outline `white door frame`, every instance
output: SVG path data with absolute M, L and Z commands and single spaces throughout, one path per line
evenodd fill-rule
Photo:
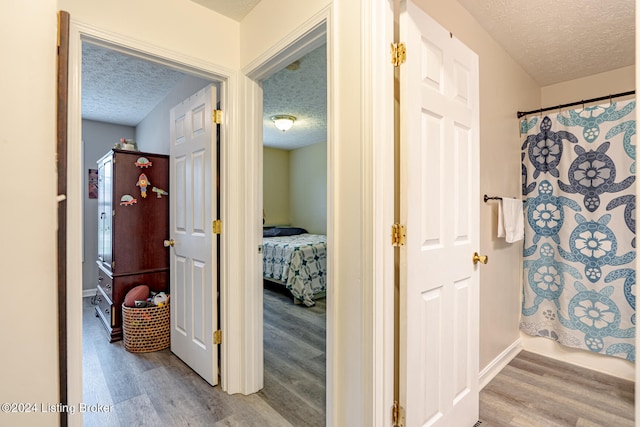
M 312 51 L 327 41 L 327 87 L 330 88 L 330 79 L 331 61 L 327 27 L 329 18 L 327 9 L 308 21 L 243 69 L 243 74 L 247 76 L 244 81 L 245 98 L 247 105 L 253 107 L 244 109 L 246 122 L 253 124 L 246 126 L 247 132 L 246 139 L 253 142 L 253 147 L 247 147 L 247 180 L 251 182 L 253 191 L 246 196 L 251 207 L 247 211 L 247 231 L 246 240 L 255 248 L 253 262 L 247 265 L 248 278 L 252 280 L 247 293 L 253 297 L 247 303 L 246 312 L 253 314 L 249 320 L 254 331 L 245 338 L 255 361 L 253 374 L 254 380 L 262 388 L 264 383 L 263 342 L 263 285 L 262 256 L 257 249 L 262 243 L 263 181 L 263 96 L 261 81 L 287 65 Z M 332 299 L 331 285 L 328 285 L 326 295 L 327 302 L 326 329 L 326 346 L 328 355 L 333 335 L 331 325 L 332 314 L 330 310 Z M 327 241 L 330 242 L 333 218 L 332 211 L 332 189 L 328 185 L 327 204 Z M 332 174 L 332 141 L 330 123 L 327 127 L 327 175 L 330 182 Z M 330 359 L 327 355 L 326 386 L 328 415 L 332 393 L 330 383 Z M 331 272 L 331 256 L 329 252 L 327 259 L 327 283 L 331 284 L 333 280 Z M 327 114 L 329 124 L 331 115 L 331 94 L 328 88 L 328 109 Z
M 394 218 L 394 71 L 390 64 L 389 45 L 393 40 L 393 0 L 362 1 L 362 71 L 363 141 L 349 141 L 363 146 L 363 181 L 369 185 L 361 203 L 365 204 L 366 216 L 363 220 L 364 239 L 362 243 L 365 267 L 362 273 L 364 285 L 361 302 L 364 310 L 362 343 L 354 343 L 367 359 L 357 361 L 363 366 L 365 383 L 360 386 L 368 393 L 360 398 L 362 408 L 353 408 L 362 424 L 379 427 L 388 426 L 394 394 L 394 252 L 389 237 Z M 241 70 L 247 77 L 244 82 L 244 101 L 254 109 L 245 109 L 248 138 L 254 141 L 253 154 L 247 160 L 247 178 L 253 185 L 253 192 L 247 194 L 253 215 L 246 227 L 255 234 L 245 236 L 251 245 L 258 246 L 262 241 L 262 92 L 259 82 L 275 71 L 317 47 L 325 40 L 327 45 L 327 174 L 328 178 L 327 223 L 327 237 L 329 248 L 327 263 L 328 284 L 335 283 L 334 266 L 340 255 L 332 243 L 341 238 L 333 233 L 338 228 L 333 197 L 341 184 L 334 177 L 337 159 L 336 127 L 345 122 L 343 118 L 336 118 L 335 74 L 337 69 L 335 50 L 337 41 L 331 6 L 327 6 Z M 336 349 L 337 317 L 344 318 L 350 301 L 337 302 L 331 285 L 327 288 L 326 383 L 326 404 L 327 426 L 340 425 L 341 421 L 336 414 L 345 412 L 341 391 L 350 379 L 341 374 L 352 361 L 347 360 L 349 348 Z M 248 276 L 254 276 L 253 299 L 246 306 L 247 313 L 253 313 L 253 333 L 246 337 L 248 346 L 253 346 L 255 365 L 254 376 L 257 382 L 263 382 L 262 258 L 256 254 L 255 263 Z
M 68 399 L 70 404 L 82 402 L 82 229 L 76 224 L 82 224 L 82 186 L 77 177 L 82 176 L 81 113 L 81 40 L 100 41 L 138 55 L 176 67 L 204 78 L 221 81 L 221 103 L 225 111 L 221 130 L 222 214 L 223 228 L 221 254 L 221 327 L 224 335 L 221 350 L 221 387 L 229 393 L 251 393 L 262 388 L 262 351 L 255 351 L 257 342 L 262 340 L 262 271 L 257 246 L 261 241 L 261 223 L 262 119 L 251 107 L 262 101 L 262 92 L 255 81 L 229 69 L 74 20 L 71 15 L 69 68 L 68 179 L 67 335 Z M 360 57 L 363 113 L 361 125 L 363 141 L 341 142 L 362 145 L 363 182 L 368 185 L 361 198 L 367 214 L 362 220 L 364 264 L 361 274 L 361 293 L 363 340 L 354 344 L 366 360 L 349 360 L 349 348 L 337 348 L 331 335 L 327 340 L 327 425 L 338 425 L 342 416 L 362 420 L 361 425 L 387 426 L 393 397 L 394 277 L 393 251 L 389 242 L 390 227 L 393 222 L 394 176 L 393 151 L 394 120 L 393 69 L 389 64 L 389 44 L 393 39 L 393 0 L 361 1 L 361 33 L 363 49 Z M 334 117 L 338 103 L 334 96 L 334 79 L 339 76 L 336 49 L 342 28 L 336 28 L 332 12 L 343 4 L 331 3 L 292 35 L 243 70 L 256 80 L 260 72 L 268 74 L 265 67 L 287 59 L 280 54 L 303 35 L 323 22 L 326 26 L 328 63 L 328 165 L 333 168 L 340 154 L 334 143 L 336 132 L 349 118 Z M 352 385 L 353 380 L 343 374 L 355 362 L 362 366 L 365 383 L 354 387 L 367 391 L 364 396 L 344 396 L 344 384 Z M 336 301 L 328 291 L 327 330 L 334 331 L 334 317 L 349 318 L 349 301 Z M 328 235 L 336 241 L 341 239 L 332 233 L 340 225 L 334 215 L 336 208 L 328 196 Z M 328 194 L 333 194 L 340 185 L 329 170 Z M 335 250 L 328 258 L 328 275 L 339 255 Z M 70 425 L 82 425 L 82 417 L 70 417 Z M 359 407 L 345 408 L 345 402 L 357 402 Z
M 236 117 L 238 110 L 231 107 L 237 104 L 237 78 L 236 73 L 223 67 L 137 40 L 128 36 L 107 31 L 76 20 L 72 16 L 70 26 L 68 114 L 68 188 L 67 201 L 68 205 L 67 232 L 68 255 L 67 260 L 67 362 L 68 402 L 73 405 L 82 402 L 82 257 L 83 240 L 82 223 L 82 180 L 78 179 L 83 174 L 82 152 L 81 81 L 82 41 L 88 41 L 169 66 L 199 77 L 220 83 L 220 103 L 225 112 L 221 129 L 221 215 L 225 229 L 230 230 L 241 227 L 238 212 L 243 212 L 243 206 L 229 194 L 229 183 L 240 179 L 237 164 L 241 158 L 239 154 L 241 148 L 229 141 L 240 126 Z M 231 317 L 229 307 L 242 301 L 242 295 L 229 293 L 229 277 L 238 277 L 242 263 L 239 258 L 233 258 L 235 253 L 243 253 L 244 248 L 239 248 L 234 242 L 242 239 L 230 239 L 230 233 L 222 233 L 220 270 L 221 278 L 220 327 L 224 331 L 241 328 Z M 228 332 L 221 346 L 221 387 L 229 393 L 245 392 L 246 387 L 251 388 L 251 382 L 244 379 L 251 376 L 242 365 L 243 361 L 237 356 L 243 347 L 242 336 Z M 82 425 L 82 416 L 69 418 L 70 425 Z
M 397 134 L 396 103 L 394 94 L 395 80 L 395 70 L 391 63 L 390 43 L 395 41 L 394 33 L 395 23 L 394 6 L 397 0 L 376 0 L 371 2 L 363 1 L 363 40 L 369 40 L 370 45 L 365 43 L 363 66 L 365 71 L 363 77 L 366 90 L 362 106 L 366 109 L 365 120 L 370 130 L 370 143 L 365 146 L 365 153 L 368 157 L 365 170 L 371 189 L 368 193 L 372 199 L 368 203 L 372 208 L 370 222 L 372 251 L 370 261 L 372 289 L 369 317 L 372 321 L 370 341 L 367 347 L 371 349 L 370 371 L 371 375 L 371 425 L 377 427 L 388 427 L 394 399 L 395 365 L 395 314 L 396 310 L 395 265 L 394 257 L 396 250 L 392 245 L 390 237 L 392 225 L 396 222 L 395 213 L 396 185 L 395 139 Z

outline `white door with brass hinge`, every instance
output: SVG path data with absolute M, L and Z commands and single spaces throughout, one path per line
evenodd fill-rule
M 217 267 L 216 240 L 213 230 L 213 216 L 216 212 L 216 186 L 212 179 L 215 175 L 217 134 L 213 118 L 213 108 L 216 98 L 216 87 L 209 85 L 170 110 L 170 240 L 164 243 L 172 246 L 170 258 L 171 272 L 170 294 L 171 310 L 171 351 L 213 386 L 218 382 L 218 352 L 214 340 L 214 332 L 217 328 Z
M 406 426 L 471 427 L 478 421 L 479 394 L 478 381 L 478 354 L 479 272 L 472 259 L 479 246 L 479 150 L 478 56 L 410 1 L 402 1 L 400 15 L 400 40 L 406 44 L 406 63 L 400 66 L 400 140 L 401 164 L 400 185 L 401 221 L 406 227 L 406 244 L 400 251 L 400 364 L 399 399 Z

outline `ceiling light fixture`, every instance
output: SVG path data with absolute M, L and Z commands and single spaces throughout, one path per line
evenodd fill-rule
M 277 115 L 270 118 L 273 120 L 276 127 L 277 128 L 283 132 L 291 128 L 296 119 L 296 117 L 289 115 Z

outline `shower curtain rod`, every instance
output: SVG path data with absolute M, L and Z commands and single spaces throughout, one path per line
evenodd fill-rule
M 583 105 L 589 103 L 605 100 L 610 100 L 614 98 L 631 95 L 635 95 L 635 90 L 633 91 L 624 92 L 601 97 L 578 101 L 571 103 L 566 104 L 562 104 L 550 107 L 528 111 L 523 112 L 517 111 L 517 118 L 521 118 L 530 114 L 559 109 L 570 107 L 578 105 Z

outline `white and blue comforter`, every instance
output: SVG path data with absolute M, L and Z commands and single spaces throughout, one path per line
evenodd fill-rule
M 316 294 L 326 291 L 326 235 L 301 234 L 293 236 L 265 237 L 263 241 L 263 252 L 264 278 L 282 283 L 298 299 L 307 306 L 311 306 L 315 304 L 313 300 Z

